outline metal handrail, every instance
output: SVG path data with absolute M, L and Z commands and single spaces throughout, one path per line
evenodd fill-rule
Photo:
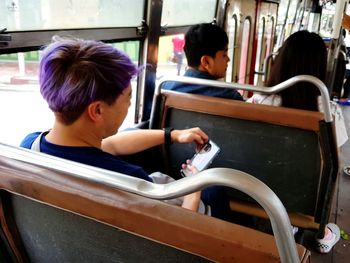
M 262 75 L 264 76 L 264 80 L 266 80 L 268 76 L 268 68 L 269 68 L 268 66 L 270 62 L 270 61 L 273 57 L 274 56 L 278 55 L 278 52 L 273 52 L 269 54 L 265 59 L 263 66 L 263 70 L 261 71 L 255 71 L 256 74 Z
M 150 198 L 162 200 L 174 198 L 192 193 L 213 185 L 221 185 L 231 187 L 239 190 L 247 194 L 253 198 L 264 208 L 270 219 L 280 258 L 283 263 L 296 262 L 300 262 L 292 232 L 291 225 L 287 212 L 282 203 L 272 190 L 262 182 L 256 178 L 246 173 L 237 170 L 226 168 L 214 168 L 203 171 L 193 176 L 187 177 L 168 184 L 160 185 L 119 173 L 74 162 L 45 154 L 39 152 L 35 152 L 25 149 L 0 143 L 0 155 L 5 157 L 52 170 L 75 177 L 80 178 L 105 185 Z
M 339 50 L 338 55 L 338 59 L 341 54 L 343 59 L 345 62 L 347 62 L 348 58 L 347 60 L 347 55 L 346 54 L 343 50 Z
M 291 78 L 274 86 L 270 87 L 256 86 L 248 84 L 230 83 L 221 81 L 196 78 L 189 77 L 169 76 L 162 78 L 159 82 L 158 86 L 155 90 L 153 102 L 150 122 L 153 123 L 154 113 L 155 110 L 157 97 L 160 93 L 161 86 L 166 82 L 177 82 L 182 83 L 202 85 L 215 87 L 219 88 L 238 89 L 242 90 L 249 91 L 259 92 L 263 94 L 272 94 L 277 93 L 283 90 L 300 82 L 308 82 L 314 84 L 319 90 L 321 95 L 321 99 L 324 113 L 324 117 L 326 122 L 332 122 L 333 119 L 330 108 L 330 99 L 327 87 L 322 81 L 317 78 L 313 76 L 307 75 L 299 75 Z
M 269 69 L 269 67 L 270 61 L 273 57 L 278 55 L 278 52 L 273 52 L 269 54 L 266 58 L 264 64 L 263 72 L 264 74 L 264 81 L 266 81 L 268 77 Z

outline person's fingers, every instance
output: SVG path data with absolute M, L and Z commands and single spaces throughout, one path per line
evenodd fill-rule
M 202 140 L 206 142 L 207 140 L 208 142 L 209 137 L 205 132 L 198 127 L 196 127 L 196 130 L 202 139 Z
M 198 144 L 202 144 L 208 140 L 208 135 L 203 132 L 199 127 L 194 127 L 196 128 L 193 128 L 185 130 L 175 130 L 171 133 L 172 137 L 172 140 L 181 143 L 188 143 L 195 142 Z
M 193 139 L 191 140 L 193 141 L 197 144 L 195 145 L 202 145 L 206 142 L 205 141 L 199 134 L 193 133 L 192 136 Z
M 196 153 L 199 153 L 202 149 L 204 147 L 205 143 L 201 144 L 196 144 Z
M 198 127 L 196 127 L 191 129 L 192 131 L 193 137 L 194 135 L 194 140 L 200 144 L 202 144 L 206 142 L 209 138 L 207 134 Z

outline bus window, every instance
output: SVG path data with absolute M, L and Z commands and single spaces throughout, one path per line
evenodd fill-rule
M 286 38 L 291 34 L 293 26 L 296 20 L 297 11 L 299 4 L 299 0 L 291 0 L 287 16 L 287 22 L 284 39 L 288 39 Z
M 199 0 L 163 0 L 163 9 L 162 14 L 161 25 L 174 26 L 188 25 L 195 24 L 199 23 L 212 22 L 215 17 L 216 6 L 217 4 L 217 0 L 205 0 L 207 1 Z
M 145 0 L 135 0 L 131 1 L 127 0 L 98 1 L 64 0 L 58 1 L 54 0 L 38 1 L 22 1 L 16 0 L 14 1 L 0 1 L 0 9 L 2 13 L 0 17 L 0 25 L 5 25 L 8 31 L 18 31 L 56 29 L 112 27 L 139 26 L 143 18 Z
M 274 32 L 275 22 L 274 17 L 270 17 L 270 18 L 267 25 L 266 35 L 267 47 L 267 51 L 265 57 L 266 58 L 270 53 L 274 44 Z
M 184 38 L 184 34 L 176 34 L 174 35 L 169 35 L 160 37 L 159 42 L 158 57 L 157 74 L 157 78 L 167 75 L 183 75 L 184 72 L 187 66 L 186 58 L 184 52 L 183 47 L 185 42 Z
M 281 46 L 284 41 L 289 35 L 291 31 L 291 26 L 293 23 L 296 12 L 297 4 L 299 0 L 290 0 L 286 1 L 281 1 L 278 7 L 278 14 L 276 27 L 275 29 L 277 37 L 278 37 L 276 45 L 274 47 L 274 52 L 277 52 L 279 47 Z
M 230 19 L 229 18 L 227 29 L 228 27 L 228 36 L 229 40 L 228 51 L 228 55 L 230 59 L 230 63 L 229 61 L 228 66 L 226 73 L 226 81 L 228 82 L 232 82 L 233 80 L 233 70 L 235 51 L 236 39 L 237 23 L 237 19 L 236 15 L 232 15 L 234 16 Z
M 275 30 L 274 32 L 275 22 L 274 17 L 271 16 L 268 21 L 266 29 L 266 49 L 265 51 L 263 65 L 264 63 L 264 69 L 263 82 L 266 82 L 268 75 L 269 70 L 271 65 L 271 60 L 269 61 L 267 61 L 268 56 L 269 56 L 272 51 L 273 47 L 275 43 L 274 42 Z M 266 62 L 270 64 L 266 65 L 265 64 Z
M 239 70 L 239 76 L 238 83 L 244 84 L 246 81 L 248 62 L 249 45 L 250 35 L 250 31 L 251 23 L 249 18 L 246 18 L 244 22 L 243 29 L 241 44 L 240 65 Z
M 39 51 L 32 51 L 30 52 L 25 52 L 0 55 L 0 110 L 2 113 L 2 127 L 0 130 L 0 135 L 1 141 L 10 144 L 19 145 L 22 138 L 30 132 L 39 131 L 48 129 L 53 122 L 53 116 L 48 108 L 46 103 L 42 98 L 39 91 L 38 77 Z
M 298 11 L 297 9 L 297 13 L 295 22 L 293 26 L 293 33 L 298 31 L 301 30 L 302 30 L 303 24 L 303 18 L 305 13 L 304 8 L 301 7 Z
M 39 90 L 38 74 L 39 68 L 40 51 L 25 52 L 5 54 L 0 55 L 0 111 L 3 113 L 0 134 L 1 141 L 9 144 L 18 145 L 27 133 L 38 131 L 42 131 L 50 128 L 53 122 L 53 114 L 42 97 Z M 112 43 L 112 45 L 126 52 L 137 65 L 139 58 L 139 41 L 123 41 L 125 42 Z M 135 107 L 136 99 L 136 80 L 132 80 L 133 93 L 131 105 L 129 109 L 128 115 L 123 124 L 121 129 L 132 126 L 134 122 Z
M 326 38 L 330 38 L 332 34 L 333 24 L 334 17 L 336 4 L 328 3 L 324 5 L 322 11 L 320 27 L 320 31 L 319 33 L 321 37 Z
M 311 15 L 310 16 L 307 30 L 311 32 L 313 32 L 318 33 L 319 31 L 320 17 L 320 13 L 317 13 L 313 12 L 309 14 Z

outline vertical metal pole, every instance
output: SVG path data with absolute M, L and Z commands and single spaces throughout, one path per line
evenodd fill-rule
M 216 18 L 216 24 L 221 27 L 223 28 L 224 26 L 225 19 L 225 15 L 227 0 L 219 0 L 217 1 Z
M 279 39 L 278 38 L 277 48 L 281 47 L 284 41 L 285 33 L 286 30 L 285 30 L 288 18 L 289 9 L 290 9 L 291 0 L 288 0 L 287 9 L 286 8 L 285 18 L 283 23 L 282 28 L 280 32 Z
M 303 25 L 303 21 L 305 13 L 306 3 L 307 0 L 304 0 L 303 3 L 303 8 L 300 20 L 300 22 L 298 30 L 299 31 L 302 29 Z
M 338 51 L 339 40 L 341 32 L 341 27 L 345 5 L 345 0 L 338 0 L 336 4 L 336 8 L 333 23 L 332 38 L 328 52 L 327 75 L 327 87 L 329 88 L 329 92 L 332 98 L 332 95 L 333 89 L 336 73 L 336 72 L 335 68 L 337 64 L 337 62 L 339 50 Z
M 149 107 L 148 103 L 153 100 L 153 94 L 155 85 L 158 57 L 159 40 L 161 33 L 161 23 L 163 0 L 147 0 L 146 17 L 147 33 L 143 45 L 140 46 L 143 50 L 143 56 L 141 59 L 141 65 L 145 68 L 139 78 L 139 88 L 137 94 L 136 102 L 135 121 L 137 123 L 141 116 L 142 121 L 149 119 L 148 113 L 149 113 L 147 108 Z
M 338 0 L 336 3 L 336 8 L 333 23 L 332 39 L 338 39 L 340 35 L 340 31 L 342 22 L 345 5 L 346 1 L 344 0 Z

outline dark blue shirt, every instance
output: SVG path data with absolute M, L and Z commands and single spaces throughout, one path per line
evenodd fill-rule
M 191 84 L 183 83 L 171 82 L 167 82 L 161 87 L 164 89 L 194 94 L 204 95 L 209 96 L 216 97 L 225 98 L 243 101 L 243 97 L 236 90 L 225 88 L 220 88 L 202 85 Z M 215 80 L 215 78 L 209 74 L 205 72 L 199 71 L 191 68 L 185 71 L 184 76 L 211 80 Z
M 125 174 L 152 182 L 152 180 L 144 170 L 140 167 L 126 162 L 116 156 L 112 155 L 94 147 L 90 147 L 64 146 L 53 144 L 47 141 L 43 135 L 40 144 L 40 152 L 41 152 L 58 157 L 85 164 Z M 202 191 L 201 198 L 204 204 L 211 206 L 211 212 L 212 216 L 225 220 L 227 220 L 230 213 L 229 200 L 224 188 L 220 186 L 213 186 L 207 188 Z M 30 134 L 25 137 L 20 146 L 24 148 L 31 149 L 31 147 L 36 138 L 42 133 L 36 132 Z
M 43 135 L 40 144 L 40 152 L 41 152 L 58 157 L 85 164 L 125 174 L 152 182 L 151 178 L 148 175 L 141 167 L 127 163 L 118 157 L 111 154 L 105 152 L 100 149 L 94 147 L 80 146 L 82 147 L 74 146 L 64 146 L 53 144 L 47 141 Z M 27 135 L 21 143 L 20 146 L 24 148 L 30 149 L 34 141 L 40 134 L 40 132 L 35 132 Z

